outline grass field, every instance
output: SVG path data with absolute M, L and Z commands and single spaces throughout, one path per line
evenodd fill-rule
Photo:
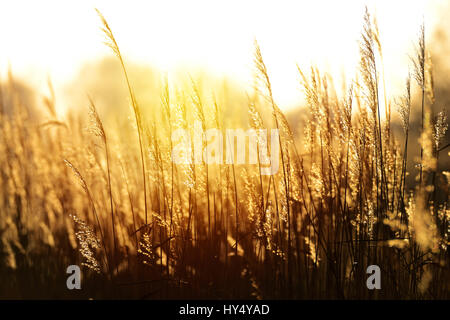
M 208 79 L 195 78 L 175 84 L 166 78 L 152 94 L 153 104 L 141 103 L 141 96 L 127 67 L 126 53 L 122 52 L 105 18 L 99 13 L 99 23 L 121 73 L 118 78 L 128 97 L 128 104 L 113 113 L 97 110 L 95 93 L 87 97 L 81 112 L 69 112 L 61 118 L 55 108 L 56 98 L 50 82 L 49 92 L 38 111 L 31 109 L 21 86 L 12 72 L 0 87 L 0 298 L 110 298 L 167 299 L 171 298 L 248 299 L 449 299 L 449 152 L 447 107 L 436 103 L 431 55 L 423 26 L 411 56 L 411 69 L 401 97 L 386 96 L 382 49 L 376 25 L 367 11 L 361 33 L 359 72 L 337 90 L 330 76 L 314 67 L 297 71 L 307 104 L 296 119 L 281 111 L 273 94 L 269 71 L 257 42 L 254 55 L 255 89 L 245 94 L 218 84 L 214 95 L 208 88 Z M 184 164 L 174 163 L 170 154 L 179 140 L 170 139 L 178 129 L 193 134 L 194 123 L 200 123 L 201 130 L 216 129 L 226 137 L 226 129 L 279 129 L 279 144 L 271 144 L 271 150 L 278 155 L 279 169 L 275 175 L 265 175 L 259 155 L 255 164 L 228 163 L 216 164 L 194 161 Z M 82 267 L 82 290 L 68 290 L 66 268 L 74 264 Z M 381 272 L 381 290 L 367 290 L 368 265 L 379 265 Z M 193 142 L 189 141 L 184 151 L 188 159 L 195 158 Z M 267 148 L 267 143 L 258 139 L 258 150 Z M 414 116 L 418 119 L 412 126 L 410 118 Z M 201 149 L 209 145 L 203 138 Z

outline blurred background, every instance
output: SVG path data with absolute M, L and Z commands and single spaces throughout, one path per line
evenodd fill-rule
M 181 74 L 201 72 L 213 77 L 232 79 L 243 93 L 251 88 L 253 73 L 253 41 L 258 39 L 272 80 L 275 97 L 282 110 L 290 110 L 303 103 L 296 63 L 304 70 L 312 64 L 329 73 L 337 83 L 344 77 L 353 79 L 358 65 L 358 43 L 365 4 L 377 18 L 384 55 L 388 94 L 396 94 L 401 91 L 408 71 L 409 54 L 417 37 L 420 24 L 425 20 L 427 41 L 433 40 L 435 62 L 442 64 L 447 48 L 442 45 L 446 36 L 445 19 L 448 8 L 447 2 L 438 0 L 388 1 L 357 0 L 352 2 L 327 0 L 311 1 L 178 1 L 108 1 L 104 0 L 63 2 L 47 0 L 37 2 L 20 0 L 0 3 L 0 25 L 2 44 L 0 55 L 0 75 L 4 80 L 9 69 L 20 79 L 38 90 L 47 90 L 47 78 L 51 79 L 58 95 L 57 109 L 62 115 L 70 108 L 79 108 L 74 103 L 74 95 L 84 98 L 86 91 L 102 100 L 100 80 L 106 86 L 112 86 L 111 79 L 115 63 L 103 59 L 111 56 L 108 48 L 103 45 L 104 38 L 100 28 L 100 23 L 94 8 L 98 8 L 108 20 L 127 62 L 137 64 L 142 71 L 135 75 L 133 80 L 142 84 L 141 88 L 151 91 L 153 83 L 160 81 L 162 76 L 167 76 L 173 81 Z

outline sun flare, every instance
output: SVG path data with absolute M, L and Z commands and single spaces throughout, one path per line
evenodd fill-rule
M 10 68 L 18 75 L 39 84 L 46 83 L 46 78 L 50 77 L 59 85 L 73 77 L 83 63 L 97 59 L 108 54 L 103 42 L 94 8 L 100 9 L 108 18 L 127 60 L 143 63 L 170 74 L 180 69 L 191 71 L 201 69 L 213 74 L 231 78 L 250 89 L 252 82 L 252 59 L 253 43 L 256 38 L 265 54 L 273 84 L 275 97 L 284 110 L 297 106 L 301 101 L 296 64 L 306 69 L 312 64 L 331 73 L 339 82 L 344 74 L 348 80 L 354 78 L 358 61 L 358 43 L 362 14 L 366 3 L 377 17 L 382 40 L 385 46 L 385 69 L 394 88 L 403 85 L 408 62 L 407 54 L 424 18 L 431 30 L 435 22 L 433 15 L 437 1 L 414 0 L 410 1 L 363 1 L 342 2 L 330 0 L 306 1 L 192 1 L 173 0 L 165 1 L 130 1 L 126 7 L 122 3 L 103 0 L 63 3 L 59 1 L 44 0 L 37 2 L 20 0 L 0 3 L 0 27 L 3 32 L 0 56 L 2 75 Z

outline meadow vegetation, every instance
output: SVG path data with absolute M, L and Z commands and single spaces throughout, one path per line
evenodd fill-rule
M 411 68 L 402 97 L 386 97 L 381 48 L 376 24 L 367 11 L 361 34 L 359 72 L 337 91 L 330 76 L 313 67 L 309 70 L 298 69 L 300 83 L 307 101 L 301 126 L 292 122 L 280 109 L 273 95 L 269 70 L 255 41 L 255 89 L 246 95 L 237 95 L 222 87 L 209 91 L 199 78 L 175 85 L 165 77 L 158 92 L 150 92 L 153 103 L 142 103 L 129 75 L 126 60 L 106 20 L 99 14 L 107 45 L 111 48 L 121 72 L 120 80 L 128 95 L 128 103 L 113 117 L 97 110 L 95 94 L 88 97 L 81 113 L 71 112 L 61 119 L 55 109 L 56 99 L 50 82 L 40 119 L 32 115 L 12 73 L 0 88 L 0 298 L 125 298 L 162 299 L 171 298 L 336 299 L 448 299 L 450 279 L 449 264 L 449 183 L 447 119 L 446 106 L 437 106 L 443 110 L 436 113 L 432 62 L 423 25 L 411 58 Z M 262 175 L 260 164 L 175 164 L 170 157 L 175 142 L 170 138 L 176 129 L 192 131 L 194 121 L 200 121 L 203 130 L 216 128 L 223 132 L 228 128 L 279 129 L 280 170 L 274 175 Z M 67 265 L 82 265 L 82 291 L 68 291 L 65 285 Z M 377 264 L 382 270 L 382 290 L 367 290 L 366 267 Z M 408 149 L 421 146 L 418 158 L 408 158 Z M 411 126 L 410 116 L 414 113 L 420 114 L 420 126 Z M 413 133 L 421 135 L 417 143 L 410 138 Z M 186 146 L 186 153 L 193 156 L 191 146 Z M 268 148 L 260 140 L 258 148 Z

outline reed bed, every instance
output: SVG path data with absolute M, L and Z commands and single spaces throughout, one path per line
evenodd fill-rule
M 439 160 L 448 156 L 447 113 L 432 114 L 433 92 L 432 66 L 423 26 L 402 97 L 389 97 L 379 92 L 386 92 L 378 28 L 367 11 L 361 35 L 359 73 L 337 94 L 330 76 L 313 67 L 308 71 L 298 68 L 300 81 L 307 103 L 301 133 L 295 130 L 299 124 L 289 122 L 274 99 L 269 73 L 259 46 L 255 43 L 255 90 L 243 101 L 233 101 L 233 97 L 218 98 L 203 89 L 200 81 L 192 79 L 190 83 L 175 88 L 166 78 L 161 86 L 160 105 L 140 105 L 119 46 L 105 18 L 99 13 L 107 44 L 119 60 L 131 107 L 122 113 L 133 115 L 129 132 L 123 132 L 110 121 L 104 121 L 97 111 L 94 96 L 87 99 L 87 118 L 72 114 L 58 120 L 53 89 L 44 101 L 47 121 L 38 121 L 29 114 L 16 89 L 13 74 L 0 88 L 0 298 L 131 298 L 154 299 L 178 298 L 323 299 L 449 299 L 449 171 Z M 279 151 L 280 168 L 275 175 L 263 175 L 263 160 L 258 157 L 256 164 L 239 164 L 234 160 L 220 165 L 196 161 L 195 142 L 208 149 L 206 130 L 216 127 L 227 140 L 226 128 L 279 129 L 279 144 L 270 148 L 272 152 Z M 194 135 L 194 123 L 198 123 L 204 135 L 201 141 L 185 141 L 184 154 L 192 163 L 175 164 L 170 153 L 177 142 L 169 138 L 180 128 Z M 70 291 L 65 288 L 66 267 L 74 263 L 83 267 L 82 291 Z M 366 287 L 367 267 L 374 264 L 381 268 L 382 290 L 370 290 Z M 420 130 L 420 159 L 408 159 L 411 133 Z M 421 128 L 410 127 L 410 114 L 419 112 Z M 400 118 L 403 132 L 395 131 L 394 118 Z M 267 150 L 268 144 L 258 139 L 257 148 Z

